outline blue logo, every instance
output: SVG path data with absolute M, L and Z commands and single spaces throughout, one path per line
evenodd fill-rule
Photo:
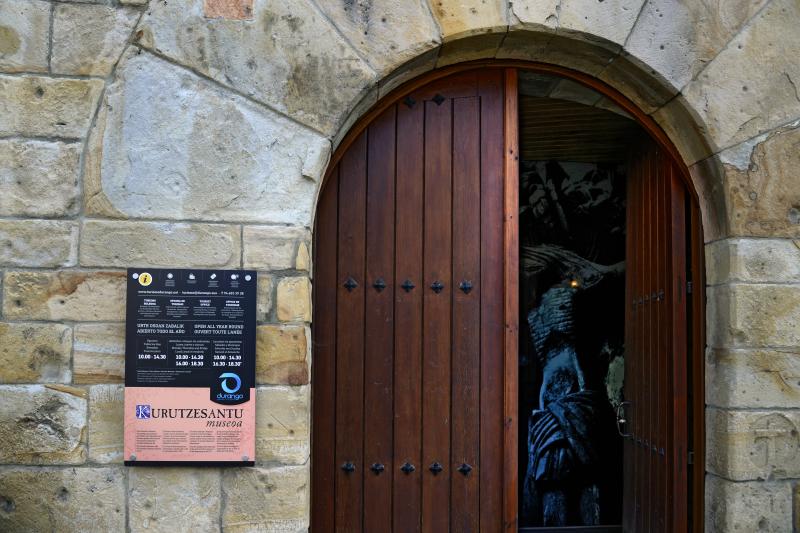
M 219 378 L 222 379 L 221 386 L 222 390 L 229 394 L 234 394 L 240 389 L 241 385 L 241 381 L 240 377 L 236 374 L 232 373 L 224 373 L 219 376 Z M 235 385 L 232 389 L 229 385 L 227 378 L 231 378 L 235 381 Z
M 135 415 L 137 419 L 151 419 L 151 405 L 136 405 L 135 410 Z

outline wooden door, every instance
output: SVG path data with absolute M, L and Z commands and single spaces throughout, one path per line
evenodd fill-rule
M 500 531 L 503 526 L 505 341 L 504 328 L 506 268 L 504 236 L 504 140 L 504 70 L 487 69 L 456 74 L 414 91 L 387 107 L 356 137 L 330 171 L 320 199 L 315 232 L 312 495 L 312 529 L 316 532 Z
M 694 307 L 688 304 L 691 287 L 688 283 L 690 237 L 687 241 L 692 209 L 687 207 L 689 196 L 680 176 L 679 170 L 669 155 L 652 141 L 644 141 L 642 149 L 631 161 L 628 183 L 625 388 L 624 414 L 619 415 L 628 422 L 620 425 L 627 434 L 624 449 L 624 500 L 623 523 L 625 530 L 646 532 L 687 531 L 689 436 L 687 396 L 687 320 Z

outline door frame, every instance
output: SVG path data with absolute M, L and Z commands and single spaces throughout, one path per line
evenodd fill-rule
M 690 298 L 691 322 L 691 337 L 688 344 L 688 370 L 691 376 L 687 391 L 692 393 L 689 445 L 693 452 L 693 469 L 686 489 L 692 492 L 688 507 L 693 532 L 702 532 L 704 524 L 705 428 L 705 289 L 704 244 L 699 198 L 688 169 L 675 145 L 661 127 L 628 98 L 607 83 L 587 74 L 556 65 L 522 60 L 479 60 L 452 65 L 431 71 L 402 84 L 383 97 L 352 126 L 336 148 L 327 167 L 334 168 L 351 145 L 368 126 L 388 108 L 412 92 L 442 78 L 461 72 L 479 69 L 504 69 L 504 103 L 504 317 L 504 428 L 503 531 L 516 532 L 518 528 L 518 361 L 519 317 L 518 300 L 519 250 L 518 201 L 519 160 L 518 149 L 518 72 L 522 70 L 559 76 L 573 81 L 599 92 L 634 118 L 676 164 L 690 197 L 692 233 L 687 244 L 691 254 L 691 273 L 694 290 Z M 324 178 L 319 191 L 325 186 Z

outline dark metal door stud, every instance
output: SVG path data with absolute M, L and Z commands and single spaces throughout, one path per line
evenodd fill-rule
M 443 471 L 443 467 L 440 463 L 436 462 L 434 462 L 434 463 L 430 465 L 429 470 L 435 475 L 436 475 Z
M 402 465 L 400 469 L 406 474 L 409 474 L 415 471 L 415 466 L 407 462 Z
M 348 461 L 343 464 L 342 463 L 341 469 L 345 472 L 349 474 L 355 471 L 355 465 L 351 462 Z

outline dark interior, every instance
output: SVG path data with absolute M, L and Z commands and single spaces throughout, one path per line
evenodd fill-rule
M 520 74 L 520 238 L 519 467 L 520 527 L 532 531 L 565 530 L 612 531 L 621 523 L 622 499 L 622 442 L 616 428 L 614 410 L 623 399 L 624 356 L 625 228 L 627 162 L 632 145 L 645 134 L 631 117 L 597 92 L 564 78 L 525 72 Z

